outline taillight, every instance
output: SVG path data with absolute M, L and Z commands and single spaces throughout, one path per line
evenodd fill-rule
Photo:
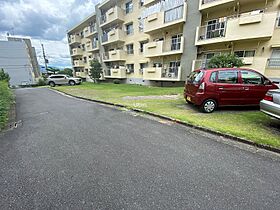
M 269 93 L 267 93 L 264 98 L 264 100 L 271 101 L 273 101 L 273 95 Z
M 204 92 L 205 88 L 205 82 L 201 83 L 201 84 L 198 89 L 199 92 Z

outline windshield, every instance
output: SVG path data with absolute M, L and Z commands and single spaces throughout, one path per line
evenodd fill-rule
M 191 72 L 191 74 L 189 76 L 187 81 L 191 83 L 199 83 L 203 77 L 204 73 L 203 71 L 193 71 L 195 72 Z

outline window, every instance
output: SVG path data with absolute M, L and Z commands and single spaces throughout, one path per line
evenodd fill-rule
M 81 46 L 83 51 L 85 51 L 85 44 L 81 44 L 83 45 Z
M 128 64 L 126 65 L 127 67 L 127 72 L 129 73 L 133 73 L 134 71 L 134 64 Z
M 133 10 L 133 5 L 132 1 L 130 1 L 125 4 L 125 8 L 126 14 L 131 13 Z
M 124 27 L 126 27 L 126 34 L 129 35 L 133 34 L 133 23 L 129 23 L 131 24 L 128 24 Z
M 133 44 L 128 44 L 130 45 L 126 45 L 127 50 L 127 54 L 134 54 L 134 48 Z
M 179 35 L 172 36 L 171 43 L 171 51 L 178 50 L 182 49 L 181 48 L 181 40 L 182 34 L 177 34 Z
M 216 83 L 217 79 L 217 72 L 213 72 L 211 75 L 209 80 L 211 81 L 209 82 Z
M 139 48 L 140 53 L 143 53 L 144 51 L 144 45 L 149 42 L 146 41 L 144 42 L 140 42 L 140 50 Z
M 268 62 L 268 66 L 274 68 L 274 67 L 279 68 L 280 66 L 280 48 L 274 48 L 272 52 L 271 56 Z
M 144 0 L 139 0 L 139 7 L 142 7 L 144 4 Z
M 194 83 L 193 84 L 200 82 L 204 75 L 204 72 L 202 71 L 193 71 L 193 73 L 192 71 L 188 77 L 187 81 L 190 83 Z
M 163 66 L 161 62 L 159 62 L 155 61 L 154 63 L 153 61 L 153 67 L 162 67 Z
M 86 63 L 87 63 L 87 57 L 83 57 L 83 62 Z
M 241 72 L 242 80 L 243 84 L 248 84 L 259 85 L 264 83 L 264 77 L 259 74 L 255 72 L 243 70 Z
M 280 28 L 280 11 L 277 19 L 277 24 L 276 24 L 278 28 L 279 26 Z
M 143 74 L 144 67 L 145 68 L 149 67 L 148 66 L 148 63 L 140 63 L 140 68 L 139 73 L 142 74 Z
M 200 39 L 208 39 L 220 37 L 224 37 L 225 36 L 226 18 L 221 18 L 213 20 L 207 22 L 206 31 L 206 37 L 200 37 Z
M 253 50 L 244 50 L 240 51 L 235 51 L 234 54 L 235 55 L 241 58 L 248 57 L 254 57 L 255 55 L 255 51 Z
M 225 70 L 227 71 L 219 71 L 218 76 L 218 83 L 234 84 L 237 84 L 238 82 L 238 72 L 236 71 L 229 71 Z

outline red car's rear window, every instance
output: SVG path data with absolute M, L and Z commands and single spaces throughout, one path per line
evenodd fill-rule
M 191 74 L 189 76 L 187 81 L 190 83 L 194 83 L 195 84 L 199 83 L 202 79 L 204 75 L 204 71 L 193 71 L 195 72 L 191 72 Z

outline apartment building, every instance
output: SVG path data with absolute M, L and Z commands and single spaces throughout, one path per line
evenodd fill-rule
M 193 70 L 199 68 L 206 68 L 209 60 L 212 56 L 223 53 L 233 53 L 242 58 L 246 67 L 255 69 L 274 79 L 280 79 L 280 12 L 280 0 L 198 0 L 194 1 L 176 0 L 105 0 L 95 6 L 95 13 L 68 31 L 69 44 L 73 65 L 76 75 L 89 79 L 89 68 L 90 60 L 97 58 L 103 66 L 103 80 L 110 80 L 119 79 L 126 83 L 154 85 L 179 85 L 184 83 L 188 74 Z
M 246 67 L 255 69 L 273 79 L 280 79 L 280 0 L 200 0 L 199 10 L 201 14 L 201 25 L 197 28 L 196 41 L 195 45 L 198 47 L 198 53 L 197 58 L 193 63 L 193 69 L 207 67 L 208 60 L 215 55 L 223 53 L 233 53 L 243 59 Z
M 36 84 L 37 80 L 40 76 L 40 72 L 36 54 L 34 46 L 32 48 L 31 40 L 27 38 L 16 37 L 12 37 L 8 36 L 4 41 L 0 41 L 0 69 L 2 69 L 10 75 L 10 85 L 15 86 Z
M 108 80 L 120 79 L 127 83 L 157 85 L 174 85 L 174 83 L 183 83 L 187 75 L 187 71 L 183 67 L 182 57 L 187 46 L 184 33 L 185 33 L 184 27 L 187 19 L 187 2 L 184 0 L 167 0 L 163 1 L 159 0 L 120 0 L 112 1 L 106 0 L 97 5 L 94 14 L 72 29 L 68 31 L 69 45 L 74 69 L 77 77 L 78 75 L 88 79 L 90 58 L 98 58 L 103 66 L 103 79 Z M 91 25 L 95 25 L 95 32 L 92 37 L 85 36 L 85 30 Z M 98 46 L 95 51 L 90 53 L 84 46 L 88 43 L 94 43 L 96 42 Z M 189 62 L 189 71 L 191 70 L 192 62 L 196 57 L 196 48 L 193 47 L 192 57 Z M 193 38 L 195 35 L 195 27 L 193 27 Z M 194 47 L 194 39 L 190 45 Z

